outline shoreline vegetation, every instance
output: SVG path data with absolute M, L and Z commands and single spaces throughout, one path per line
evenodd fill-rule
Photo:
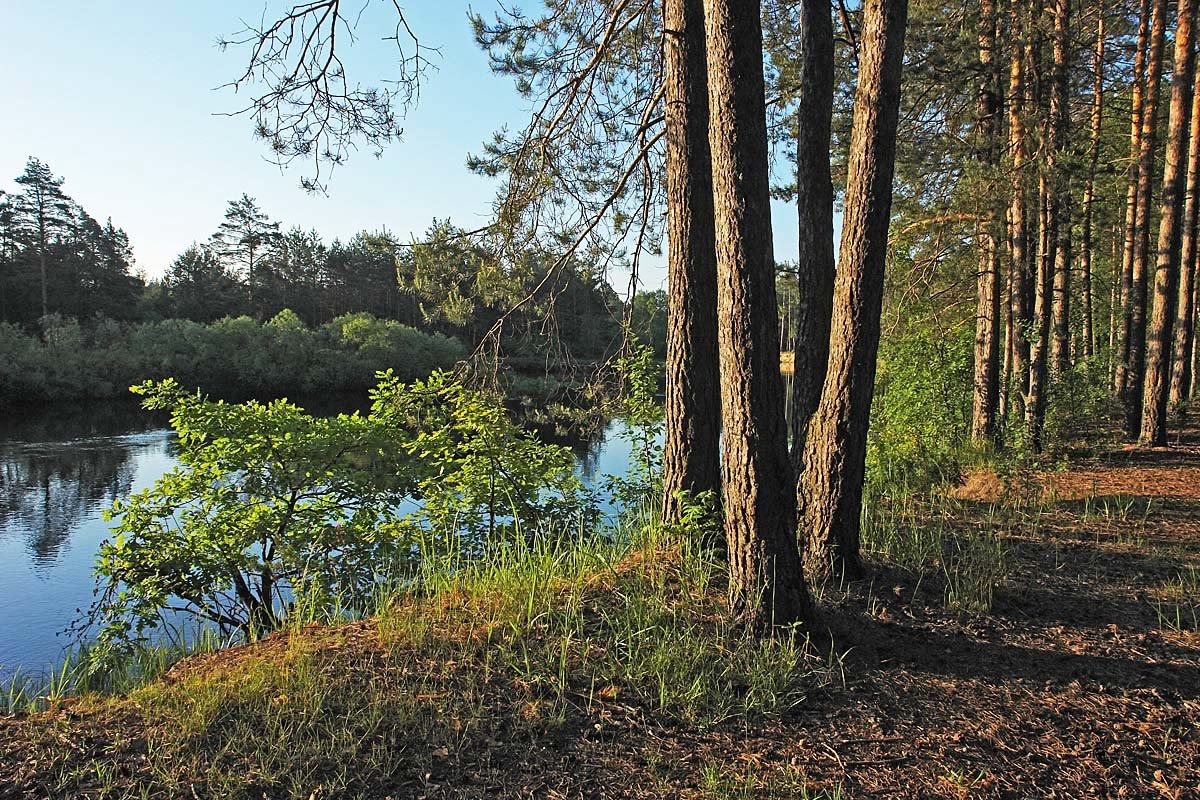
M 53 316 L 44 320 L 40 337 L 0 322 L 0 410 L 16 412 L 49 404 L 62 407 L 91 400 L 126 401 L 132 384 L 172 377 L 210 397 L 233 401 L 286 397 L 306 399 L 324 409 L 337 396 L 362 398 L 364 405 L 378 373 L 387 370 L 406 380 L 425 377 L 435 371 L 453 369 L 470 355 L 457 337 L 426 332 L 363 312 L 344 315 L 312 328 L 287 308 L 263 324 L 248 317 L 225 318 L 206 324 L 180 319 L 122 324 L 102 317 L 84 322 Z M 585 378 L 597 365 L 580 362 L 573 371 L 552 370 L 544 357 L 515 355 L 502 356 L 497 380 L 512 411 L 529 424 L 557 433 L 594 430 L 604 395 Z

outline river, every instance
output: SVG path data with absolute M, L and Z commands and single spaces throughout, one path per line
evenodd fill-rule
M 99 545 L 110 533 L 102 513 L 115 501 L 152 485 L 156 479 L 177 465 L 173 435 L 164 418 L 126 404 L 95 404 L 88 406 L 14 412 L 0 424 L 0 679 L 18 671 L 38 673 L 60 661 L 73 640 L 66 630 L 92 602 L 92 568 Z M 612 423 L 591 442 L 573 442 L 579 475 L 586 484 L 599 487 L 607 475 L 625 474 L 630 461 L 631 445 L 619 435 L 620 423 Z

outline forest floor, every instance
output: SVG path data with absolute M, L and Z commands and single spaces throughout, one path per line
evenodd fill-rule
M 947 600 L 951 575 L 937 562 L 922 570 L 874 562 L 870 579 L 846 589 L 825 586 L 818 593 L 830 635 L 779 709 L 757 714 L 680 714 L 638 690 L 573 673 L 573 642 L 521 643 L 525 659 L 478 661 L 502 634 L 464 623 L 463 609 L 488 604 L 488 597 L 444 599 L 445 622 L 397 649 L 392 629 L 371 621 L 333 628 L 312 627 L 256 645 L 185 661 L 154 686 L 126 698 L 70 700 L 42 713 L 0 719 L 0 797 L 296 797 L 306 800 L 331 797 L 930 798 L 1200 798 L 1200 437 L 1194 433 L 1164 451 L 1124 449 L 1075 459 L 1069 468 L 1004 481 L 990 474 L 973 474 L 950 502 L 923 511 L 955 535 L 988 535 L 1003 543 L 1004 575 L 985 610 L 967 611 Z M 631 595 L 618 569 L 576 609 L 597 619 Z M 319 714 L 348 716 L 345 725 L 307 718 L 310 707 L 288 693 L 320 689 L 334 685 Z M 288 659 L 292 672 L 318 675 L 283 691 L 260 666 Z M 559 692 L 547 691 L 552 675 L 528 659 L 562 651 Z M 315 739 L 328 739 L 318 766 L 307 754 Z M 376 697 L 370 709 L 335 698 Z M 404 724 L 377 719 L 399 708 Z M 401 703 L 387 686 L 405 686 Z M 303 718 L 285 726 L 277 716 Z

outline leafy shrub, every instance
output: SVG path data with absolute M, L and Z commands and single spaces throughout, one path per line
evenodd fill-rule
M 1070 370 L 1053 378 L 1050 385 L 1045 426 L 1045 450 L 1051 454 L 1078 444 L 1092 445 L 1105 435 L 1097 430 L 1098 424 L 1113 417 L 1116 412 L 1116 404 L 1108 385 L 1107 369 L 1101 358 L 1095 357 L 1077 362 Z
M 168 410 L 179 439 L 180 466 L 109 511 L 116 537 L 101 546 L 97 565 L 98 597 L 87 621 L 101 629 L 92 656 L 97 666 L 147 640 L 168 613 L 184 614 L 243 636 L 278 627 L 299 606 L 306 615 L 366 607 L 382 584 L 412 580 L 421 558 L 433 554 L 458 560 L 484 553 L 493 541 L 536 532 L 560 534 L 585 528 L 595 516 L 593 500 L 574 475 L 570 450 L 538 442 L 511 423 L 497 397 L 467 389 L 442 372 L 408 385 L 387 372 L 381 376 L 371 413 L 317 417 L 286 401 L 234 404 L 211 401 L 182 389 L 177 381 L 148 382 L 134 388 L 149 409 Z
M 956 477 L 969 440 L 971 405 L 972 367 L 971 331 L 947 337 L 931 331 L 909 334 L 897 340 L 882 342 L 875 395 L 871 416 L 868 455 L 868 480 L 879 490 L 892 485 L 916 488 Z

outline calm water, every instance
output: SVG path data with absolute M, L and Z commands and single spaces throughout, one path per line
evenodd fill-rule
M 147 487 L 177 464 L 172 433 L 164 420 L 132 406 L 102 404 L 87 408 L 55 409 L 54 414 L 30 414 L 0 422 L 0 675 L 43 670 L 58 660 L 73 640 L 64 631 L 92 601 L 92 566 L 99 545 L 110 533 L 101 513 L 115 500 Z M 625 473 L 632 450 L 614 422 L 592 443 L 575 446 L 581 478 L 591 486 L 601 483 L 605 476 Z

